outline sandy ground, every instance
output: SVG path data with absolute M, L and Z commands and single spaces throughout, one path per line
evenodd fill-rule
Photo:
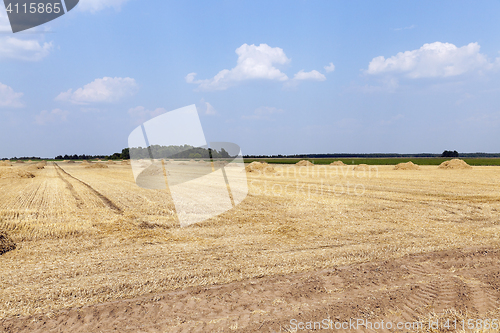
M 0 329 L 4 332 L 232 332 L 291 332 L 299 322 L 324 322 L 329 319 L 331 327 L 338 323 L 361 320 L 370 322 L 399 323 L 414 325 L 412 329 L 398 331 L 429 331 L 429 321 L 438 322 L 441 329 L 433 332 L 456 331 L 442 328 L 446 320 L 459 320 L 495 318 L 499 320 L 500 272 L 500 249 L 476 249 L 454 250 L 418 255 L 411 255 L 396 260 L 339 267 L 335 269 L 259 278 L 229 284 L 189 288 L 183 291 L 153 294 L 131 299 L 60 311 L 51 314 L 7 319 L 0 322 Z M 392 330 L 367 330 L 360 321 L 359 331 L 388 332 Z M 319 329 L 315 331 L 356 331 L 339 329 Z M 428 315 L 433 313 L 441 314 L 437 316 Z

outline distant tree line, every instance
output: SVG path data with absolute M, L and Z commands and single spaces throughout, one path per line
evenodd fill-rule
M 165 158 L 192 158 L 190 159 L 199 158 L 229 158 L 231 157 L 227 151 L 223 148 L 218 151 L 214 149 L 208 148 L 195 147 L 188 145 L 176 146 L 172 145 L 168 146 L 152 145 L 146 148 L 140 147 L 134 147 L 129 149 L 129 155 L 134 159 L 143 159 L 154 158 L 158 159 Z
M 452 151 L 445 150 L 441 155 L 441 157 L 459 157 L 459 153 L 456 150 Z
M 16 158 L 18 157 L 14 157 L 12 158 L 3 158 L 0 160 L 39 160 L 42 158 L 38 157 L 22 157 Z

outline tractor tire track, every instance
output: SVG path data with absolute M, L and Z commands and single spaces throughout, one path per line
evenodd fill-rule
M 76 192 L 73 187 L 62 175 L 63 174 L 75 180 L 86 187 L 88 189 L 103 202 L 103 204 L 112 210 L 119 214 L 123 214 L 122 209 L 117 206 L 108 198 L 96 190 L 88 184 L 73 176 L 60 167 L 57 163 L 54 162 L 54 166 L 56 169 L 59 175 L 67 185 L 69 184 L 68 188 L 71 190 L 74 197 Z M 81 203 L 81 198 L 78 199 Z M 75 199 L 79 196 L 76 193 L 77 197 Z
M 133 332 L 291 332 L 290 324 L 292 319 L 304 322 L 319 322 L 328 317 L 334 322 L 347 322 L 351 319 L 362 318 L 377 321 L 421 322 L 431 314 L 450 310 L 469 311 L 470 318 L 485 318 L 491 309 L 500 315 L 498 306 L 499 290 L 489 286 L 497 283 L 500 272 L 500 249 L 488 249 L 487 253 L 476 249 L 453 250 L 408 256 L 383 262 L 373 262 L 304 273 L 258 278 L 222 285 L 190 287 L 184 290 L 147 295 L 128 300 L 122 300 L 72 309 L 62 310 L 49 316 L 37 315 L 0 321 L 0 331 L 13 332 L 106 332 L 110 331 Z M 361 329 L 361 331 L 385 332 L 397 330 L 379 330 Z M 334 329 L 335 332 L 352 332 L 352 330 Z M 332 332 L 332 328 L 314 331 Z M 446 268 L 451 264 L 457 269 L 451 270 Z M 475 267 L 472 263 L 483 264 L 480 268 Z

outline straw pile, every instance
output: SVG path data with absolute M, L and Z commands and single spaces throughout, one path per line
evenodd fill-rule
M 19 164 L 24 163 L 25 163 L 25 162 L 21 160 L 18 160 L 14 163 L 21 163 Z
M 459 159 L 451 159 L 453 160 L 446 161 L 440 164 L 439 167 L 441 169 L 468 169 L 473 168 L 464 161 Z
M 112 165 L 116 164 L 114 161 L 110 160 L 108 160 L 107 163 L 108 165 Z
M 27 170 L 21 169 L 8 169 L 6 170 L 0 170 L 0 178 L 24 178 L 28 179 L 30 178 L 34 178 L 35 176 L 34 174 Z
M 314 164 L 307 160 L 302 160 L 296 163 L 297 166 L 306 166 L 306 167 L 310 166 L 314 166 Z
M 254 161 L 245 167 L 245 170 L 248 172 L 260 172 L 264 173 L 269 172 L 273 172 L 275 171 L 274 168 L 265 162 L 260 162 Z
M 72 160 L 71 160 L 66 163 L 70 163 L 74 164 L 76 162 Z
M 346 164 L 341 161 L 335 161 L 333 162 L 329 165 L 336 166 L 346 166 Z
M 102 163 L 92 163 L 87 165 L 86 164 L 85 168 L 108 168 L 108 166 L 106 164 Z
M 13 165 L 9 162 L 11 161 L 5 160 L 4 161 L 0 161 L 0 166 L 7 166 L 9 167 Z
M 354 171 L 369 171 L 369 166 L 366 164 L 360 164 L 354 167 Z
M 4 231 L 0 231 L 0 255 L 1 255 L 16 248 L 16 245 Z
M 412 162 L 411 161 L 404 163 L 400 163 L 395 166 L 394 169 L 395 170 L 420 170 L 420 167 Z

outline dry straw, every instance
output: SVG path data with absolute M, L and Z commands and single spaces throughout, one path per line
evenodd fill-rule
M 295 164 L 298 166 L 314 166 L 314 164 L 307 160 L 302 160 L 298 162 Z
M 464 161 L 459 159 L 451 159 L 453 160 L 446 161 L 440 164 L 439 167 L 441 169 L 469 169 L 473 168 Z
M 8 234 L 3 231 L 0 231 L 0 255 L 1 255 L 16 248 L 16 245 L 8 235 Z
M 269 165 L 265 162 L 260 162 L 254 161 L 245 167 L 245 170 L 248 172 L 260 172 L 262 173 L 273 172 L 275 171 L 273 167 Z
M 108 166 L 106 164 L 102 163 L 92 163 L 87 165 L 86 164 L 85 168 L 108 168 Z
M 420 167 L 412 162 L 411 161 L 404 163 L 400 163 L 395 166 L 394 169 L 395 170 L 420 170 Z

